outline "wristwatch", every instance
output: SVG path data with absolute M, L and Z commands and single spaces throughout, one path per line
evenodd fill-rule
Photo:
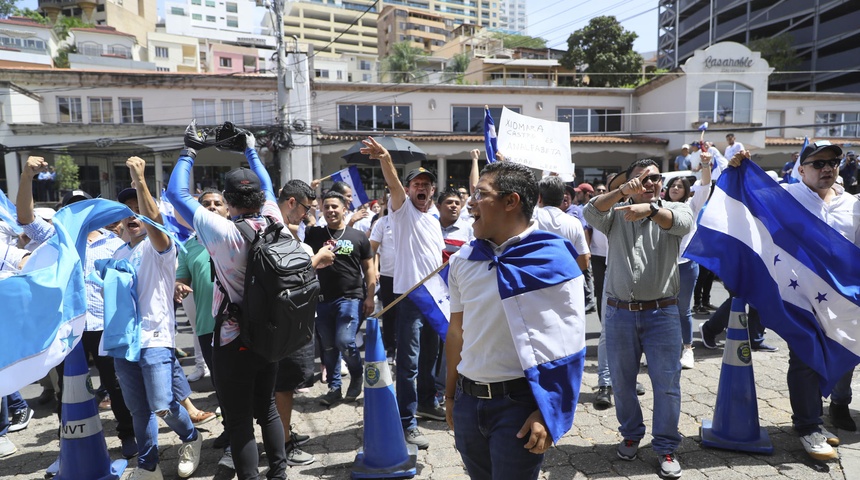
M 650 209 L 650 214 L 646 217 L 650 219 L 651 219 L 658 213 L 659 209 L 660 208 L 653 203 L 649 203 Z

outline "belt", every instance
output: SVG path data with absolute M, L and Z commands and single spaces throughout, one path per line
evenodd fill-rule
M 612 298 L 607 298 L 607 305 L 613 307 L 631 311 L 639 311 L 652 310 L 678 304 L 678 299 L 673 297 L 643 302 L 628 302 Z
M 469 395 L 482 399 L 490 399 L 503 396 L 507 394 L 514 393 L 526 390 L 530 388 L 528 380 L 524 377 L 507 381 L 491 383 L 481 382 L 477 382 L 464 376 L 460 376 L 460 381 L 463 392 Z

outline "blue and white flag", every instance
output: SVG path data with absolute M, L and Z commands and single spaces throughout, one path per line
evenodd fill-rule
M 707 130 L 708 128 L 708 122 L 703 122 L 698 128 L 698 130 L 703 132 Z
M 448 276 L 449 268 L 447 263 L 440 271 L 432 276 L 425 282 L 417 288 L 408 294 L 408 298 L 414 302 L 434 329 L 440 336 L 443 341 L 445 340 L 450 320 L 450 299 L 448 285 Z
M 554 442 L 558 441 L 572 426 L 581 384 L 586 349 L 585 342 L 585 313 L 583 283 L 584 278 L 576 262 L 577 253 L 570 242 L 552 233 L 536 230 L 497 256 L 485 240 L 477 240 L 462 248 L 459 254 L 471 261 L 488 261 L 497 270 L 497 284 L 508 323 L 521 365 Z
M 369 198 L 366 193 L 360 178 L 357 166 L 352 165 L 347 168 L 339 171 L 331 175 L 331 180 L 334 182 L 341 181 L 347 184 L 353 192 L 351 208 L 353 210 L 357 209 L 369 201 Z
M 799 167 L 801 163 L 800 156 L 798 156 L 797 160 L 796 160 L 789 177 L 787 183 L 798 183 L 802 182 L 802 178 L 799 172 Z M 804 137 L 804 141 L 801 147 L 800 152 L 801 154 L 807 147 L 809 143 L 808 137 Z
M 17 224 L 17 210 L 15 205 L 8 198 L 1 188 L 0 191 L 0 219 L 7 223 L 16 234 L 22 233 L 23 229 Z
M 860 258 L 860 249 L 809 211 L 754 163 L 745 160 L 739 168 L 728 168 L 722 175 L 700 220 L 697 231 L 683 255 L 717 273 L 729 290 L 759 310 L 763 325 L 781 336 L 797 356 L 817 373 L 822 394 L 826 397 L 840 377 L 860 362 L 860 326 L 857 321 L 860 304 L 860 275 L 855 262 L 845 260 Z
M 0 280 L 0 303 L 3 307 L 3 333 L 0 337 L 0 395 L 6 395 L 42 378 L 65 358 L 80 340 L 86 324 L 86 291 L 82 264 L 86 247 L 87 233 L 134 214 L 126 206 L 110 200 L 94 199 L 75 203 L 60 210 L 52 219 L 56 234 L 35 250 L 21 272 Z
M 173 206 L 165 196 L 165 189 L 162 189 L 161 197 L 158 203 L 159 210 L 162 216 L 163 221 L 163 225 L 180 243 L 184 243 L 192 235 L 193 231 L 180 223 L 176 216 L 175 210 Z
M 498 151 L 497 142 L 497 135 L 495 125 L 489 108 L 485 108 L 484 129 L 485 149 L 488 163 L 496 163 L 496 152 Z

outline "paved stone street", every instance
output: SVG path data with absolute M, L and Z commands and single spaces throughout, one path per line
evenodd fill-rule
M 822 463 L 810 460 L 791 428 L 790 410 L 785 381 L 788 353 L 785 343 L 772 332 L 768 332 L 768 342 L 781 348 L 777 353 L 753 353 L 760 423 L 767 429 L 775 448 L 773 456 L 749 454 L 702 448 L 699 442 L 699 426 L 703 418 L 712 418 L 721 366 L 722 350 L 706 350 L 698 341 L 698 324 L 706 318 L 698 315 L 694 320 L 695 370 L 683 370 L 680 430 L 684 438 L 678 453 L 684 479 L 762 479 L 791 478 L 808 480 L 819 479 L 860 479 L 860 435 L 835 430 L 842 442 L 839 460 Z M 547 454 L 541 479 L 623 478 L 657 478 L 658 463 L 650 448 L 650 420 L 653 398 L 650 391 L 640 398 L 648 429 L 637 461 L 629 462 L 617 459 L 614 449 L 619 439 L 614 409 L 596 410 L 592 405 L 596 383 L 596 348 L 599 325 L 595 314 L 588 317 L 588 355 L 579 407 L 573 429 Z M 306 467 L 288 467 L 289 479 L 347 479 L 357 450 L 362 444 L 363 395 L 358 403 L 337 405 L 329 409 L 318 405 L 317 398 L 325 392 L 325 386 L 317 383 L 309 393 L 296 395 L 293 421 L 298 431 L 312 436 L 310 442 L 302 448 L 316 456 L 316 462 Z M 8 435 L 19 448 L 18 453 L 0 461 L 0 479 L 40 479 L 47 466 L 57 458 L 59 447 L 56 418 L 51 408 L 30 403 L 37 411 L 28 429 Z M 421 421 L 419 426 L 431 442 L 430 450 L 419 452 L 417 479 L 468 479 L 445 422 Z M 191 479 L 228 479 L 230 475 L 218 470 L 217 464 L 222 452 L 211 448 L 212 440 L 223 431 L 219 422 L 212 422 L 200 428 L 206 436 L 200 467 Z M 159 439 L 162 469 L 167 479 L 175 479 L 179 442 L 163 423 Z M 208 378 L 192 384 L 194 404 L 202 409 L 213 410 L 218 406 Z M 111 458 L 120 458 L 120 449 L 111 412 L 101 412 Z M 181 314 L 178 341 L 180 347 L 191 350 L 190 328 Z M 39 395 L 42 387 L 30 385 L 21 392 L 28 401 Z M 719 283 L 714 283 L 714 304 L 727 297 Z M 646 366 L 640 371 L 640 381 L 650 389 Z M 190 373 L 193 362 L 187 359 L 182 363 Z M 852 388 L 857 393 L 860 382 L 856 377 Z M 265 470 L 265 459 L 261 459 L 261 471 Z M 857 420 L 856 405 L 851 412 Z

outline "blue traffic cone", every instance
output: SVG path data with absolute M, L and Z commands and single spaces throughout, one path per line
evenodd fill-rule
M 760 427 L 750 344 L 745 310 L 746 304 L 738 298 L 733 298 L 719 383 L 713 423 L 708 419 L 703 419 L 700 431 L 703 446 L 756 453 L 772 454 L 774 450 L 766 429 Z
M 390 370 L 386 357 L 379 329 L 378 319 L 369 317 L 366 321 L 364 383 L 364 444 L 356 456 L 352 472 L 352 479 L 369 478 L 411 478 L 416 474 L 417 450 L 416 445 L 407 445 L 404 436 Z
M 128 464 L 127 460 L 117 460 L 111 463 L 85 358 L 83 347 L 80 342 L 65 359 L 62 400 L 62 422 L 60 448 L 59 471 L 55 478 L 59 480 L 79 480 L 83 479 L 102 480 L 118 480 Z

